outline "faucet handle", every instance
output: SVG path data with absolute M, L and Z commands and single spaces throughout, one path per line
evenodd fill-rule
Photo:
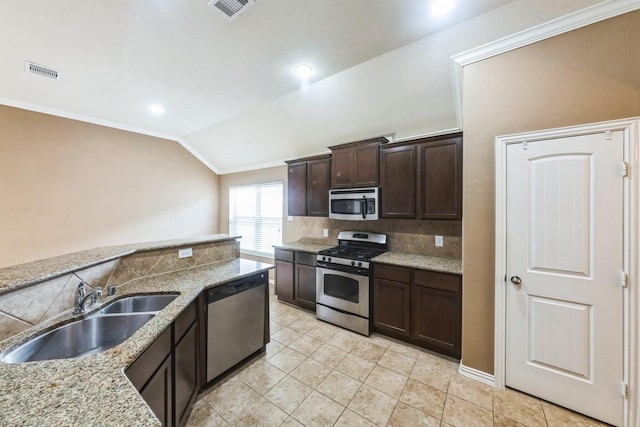
M 85 287 L 86 283 L 83 281 L 81 281 L 78 285 L 76 291 L 76 298 L 78 301 L 78 302 L 82 300 L 86 295 L 86 291 Z
M 100 286 L 97 286 L 94 291 L 97 294 L 95 295 L 101 296 L 102 294 L 102 290 Z

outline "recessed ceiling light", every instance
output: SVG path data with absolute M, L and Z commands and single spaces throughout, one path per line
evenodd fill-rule
M 310 77 L 313 73 L 313 69 L 310 65 L 306 64 L 299 64 L 301 65 L 297 65 L 294 69 L 294 72 L 298 77 L 302 79 L 306 79 Z
M 165 110 L 163 106 L 158 104 L 154 104 L 149 107 L 149 110 L 154 114 L 158 115 L 162 115 L 165 111 Z
M 442 17 L 446 15 L 452 11 L 455 5 L 455 0 L 433 0 L 431 6 L 431 14 L 437 17 Z

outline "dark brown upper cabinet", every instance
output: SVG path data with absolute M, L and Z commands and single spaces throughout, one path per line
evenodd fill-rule
M 418 145 L 417 167 L 418 183 L 418 219 L 437 219 L 460 220 L 462 216 L 462 134 L 455 134 L 426 140 Z
M 458 220 L 462 218 L 462 133 L 412 140 L 380 147 L 381 218 L 406 218 Z
M 381 201 L 380 212 L 382 217 L 387 218 L 416 218 L 416 145 L 403 145 L 397 146 L 392 145 L 380 147 L 380 169 Z
M 330 172 L 331 168 L 330 155 L 317 156 L 289 161 L 286 162 L 288 167 L 288 216 L 328 216 L 328 195 L 330 183 Z
M 344 188 L 375 187 L 379 185 L 378 173 L 379 171 L 379 146 L 388 142 L 386 138 L 380 137 L 372 139 L 329 147 L 332 152 L 331 161 L 331 188 L 336 189 Z

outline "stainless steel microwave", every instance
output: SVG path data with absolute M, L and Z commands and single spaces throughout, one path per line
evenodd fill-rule
M 344 220 L 376 220 L 380 217 L 378 216 L 379 204 L 379 190 L 376 186 L 369 188 L 358 188 L 329 190 L 329 218 Z

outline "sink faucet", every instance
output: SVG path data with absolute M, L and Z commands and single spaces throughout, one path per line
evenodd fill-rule
M 86 290 L 87 282 L 81 281 L 77 288 L 75 301 L 74 308 L 74 313 L 84 313 L 87 311 L 87 307 L 85 306 L 86 300 L 90 298 L 91 302 L 89 306 L 90 308 L 97 303 L 98 295 L 99 297 L 102 293 L 101 287 L 96 287 L 95 290 L 87 295 Z

